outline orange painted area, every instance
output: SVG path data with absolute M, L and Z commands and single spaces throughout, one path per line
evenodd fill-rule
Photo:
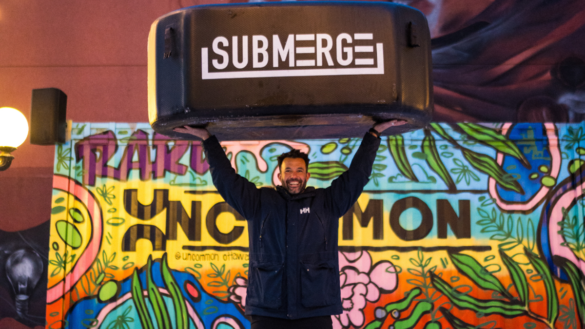
M 452 327 L 439 310 L 441 306 L 449 309 L 454 316 L 474 326 L 483 324 L 482 328 L 513 328 L 522 329 L 526 323 L 531 322 L 535 324 L 535 329 L 541 329 L 550 328 L 546 324 L 528 316 L 509 318 L 495 314 L 489 314 L 479 317 L 477 312 L 470 310 L 460 309 L 450 303 L 449 299 L 443 295 L 434 304 L 435 320 L 439 321 L 444 329 Z M 417 278 L 404 271 L 398 275 L 399 280 L 398 287 L 394 292 L 387 294 L 382 294 L 377 302 L 368 304 L 364 309 L 365 325 L 375 321 L 375 309 L 396 302 L 404 298 L 405 294 L 409 292 L 416 287 L 406 281 Z M 492 295 L 497 293 L 477 287 L 471 280 L 457 271 L 447 270 L 442 271 L 438 269 L 435 273 L 442 273 L 443 278 L 447 278 L 447 282 L 454 287 L 461 287 L 457 290 L 464 291 L 462 287 L 472 287 L 469 295 L 476 298 L 488 300 L 493 299 Z M 547 302 L 544 286 L 541 282 L 534 283 L 530 283 L 538 295 L 543 295 L 542 301 L 530 302 L 530 310 L 539 316 L 546 317 L 547 307 Z M 382 324 L 381 328 L 388 328 L 398 320 L 405 319 L 411 315 L 417 303 L 424 300 L 424 291 L 407 309 L 400 313 L 400 317 L 396 320 L 389 315 Z M 568 291 L 562 299 L 559 293 L 559 317 L 561 306 L 569 307 L 569 300 L 574 297 L 570 284 L 556 281 L 557 291 Z M 423 329 L 432 319 L 431 314 L 424 314 L 413 329 Z M 506 288 L 511 283 L 511 279 L 507 276 L 497 277 Z M 562 322 L 557 320 L 555 328 L 560 329 L 565 328 Z M 518 296 L 516 290 L 512 287 L 509 292 L 514 296 Z M 453 284 L 450 279 L 458 276 L 459 280 Z M 430 295 L 436 290 L 431 286 L 428 291 Z M 530 298 L 536 298 L 531 291 Z M 577 323 L 580 324 L 577 315 Z

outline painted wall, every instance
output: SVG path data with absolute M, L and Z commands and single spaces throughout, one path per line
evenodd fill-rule
M 400 0 L 399 2 L 419 8 L 429 20 L 433 47 L 435 105 L 437 122 L 582 122 L 584 109 L 585 49 L 583 45 L 585 5 L 579 0 L 480 0 L 469 2 L 446 0 Z M 67 0 L 59 1 L 5 0 L 0 3 L 0 105 L 19 108 L 29 119 L 31 90 L 35 88 L 57 87 L 68 93 L 68 118 L 78 122 L 146 122 L 146 41 L 150 23 L 160 16 L 175 9 L 193 5 L 226 1 L 168 0 L 115 1 L 105 0 L 94 2 Z M 15 292 L 2 271 L 10 254 L 20 249 L 37 252 L 43 260 L 44 272 L 47 267 L 46 250 L 48 246 L 42 236 L 35 233 L 48 227 L 52 209 L 53 160 L 58 147 L 36 146 L 26 143 L 13 154 L 17 157 L 9 171 L 0 172 L 0 228 L 3 241 L 14 241 L 14 245 L 3 245 L 4 255 L 0 262 L 0 285 L 2 289 L 0 304 L 0 328 L 32 328 L 36 323 L 22 324 L 15 312 Z M 37 290 L 33 299 L 39 303 L 45 299 L 43 290 Z M 36 316 L 43 316 L 45 310 L 32 306 L 28 309 Z M 45 284 L 43 274 L 35 289 Z M 575 129 L 576 137 L 583 133 Z
M 582 124 L 525 123 L 524 124 L 432 124 L 429 129 L 383 138 L 369 183 L 351 211 L 339 219 L 340 273 L 344 313 L 333 317 L 334 328 L 502 328 L 581 328 L 585 314 L 585 242 L 583 190 L 585 186 L 585 137 Z M 248 273 L 248 241 L 246 220 L 225 203 L 214 187 L 199 141 L 175 141 L 154 133 L 147 124 L 109 124 L 75 123 L 71 142 L 57 147 L 53 185 L 46 318 L 50 328 L 121 328 L 171 325 L 184 328 L 250 328 L 244 314 Z M 361 139 L 341 139 L 335 140 L 288 140 L 221 143 L 237 172 L 261 188 L 275 185 L 276 156 L 295 147 L 310 154 L 311 186 L 326 187 L 348 167 Z

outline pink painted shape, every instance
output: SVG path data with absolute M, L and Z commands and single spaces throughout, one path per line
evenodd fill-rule
M 66 176 L 58 175 L 54 175 L 53 184 L 53 189 L 61 190 L 72 194 L 80 200 L 87 208 L 92 221 L 92 238 L 83 252 L 80 256 L 72 271 L 68 273 L 64 279 L 54 286 L 48 289 L 47 294 L 47 303 L 51 303 L 62 297 L 66 293 L 70 290 L 85 273 L 90 268 L 99 252 L 101 246 L 102 232 L 102 214 L 98 203 L 90 192 L 83 186 Z
M 268 165 L 261 155 L 261 151 L 267 146 L 271 144 L 280 144 L 288 146 L 295 149 L 298 149 L 303 152 L 309 154 L 310 148 L 307 144 L 284 140 L 269 140 L 267 141 L 251 141 L 229 142 L 221 142 L 222 146 L 226 148 L 226 154 L 232 153 L 231 163 L 233 168 L 237 171 L 238 166 L 236 162 L 236 158 L 237 154 L 243 151 L 251 152 L 255 157 L 257 162 L 258 168 L 261 172 L 266 172 L 268 169 Z M 281 181 L 278 178 L 278 170 L 274 170 L 272 180 L 274 185 Z
M 501 209 L 509 211 L 527 211 L 537 206 L 545 197 L 549 193 L 550 188 L 544 186 L 528 201 L 521 203 L 516 202 L 510 203 L 501 199 L 497 192 L 495 179 L 489 177 L 489 192 L 492 198 L 496 199 L 496 203 Z M 546 132 L 549 143 L 549 150 L 552 158 L 551 171 L 551 177 L 558 178 L 561 166 L 561 153 L 559 148 L 558 139 L 554 123 L 545 123 Z M 503 162 L 504 154 L 500 153 L 497 153 L 496 161 L 500 166 Z M 502 134 L 505 135 L 512 124 L 513 123 L 506 123 L 502 128 Z
M 585 187 L 585 182 L 573 190 L 567 190 L 556 203 L 552 209 L 548 231 L 549 231 L 549 244 L 551 247 L 552 254 L 563 257 L 571 261 L 585 273 L 585 262 L 577 257 L 569 247 L 560 245 L 564 241 L 562 237 L 558 232 L 560 228 L 559 224 L 563 219 L 563 215 L 562 208 L 569 209 L 573 201 L 579 198 L 583 193 L 582 191 Z
M 187 282 L 185 286 L 186 286 L 186 290 L 189 295 L 194 299 L 196 299 L 198 298 L 200 294 L 199 291 L 192 283 L 188 282 Z
M 241 328 L 237 321 L 229 317 L 219 317 L 214 321 L 212 325 L 212 329 L 217 329 L 217 327 L 221 324 L 227 323 L 235 329 L 239 329 Z

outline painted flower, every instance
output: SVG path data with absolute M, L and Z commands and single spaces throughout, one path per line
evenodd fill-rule
M 460 160 L 458 159 L 453 159 L 454 162 L 457 167 L 458 168 L 453 168 L 449 171 L 454 174 L 458 175 L 456 179 L 456 183 L 458 184 L 459 183 L 464 179 L 467 185 L 469 185 L 472 179 L 475 181 L 479 181 L 480 179 L 471 169 Z
M 234 280 L 234 285 L 230 286 L 228 290 L 229 294 L 229 299 L 233 302 L 239 305 L 245 310 L 248 283 L 247 279 L 243 277 L 236 277 Z
M 388 261 L 381 261 L 372 266 L 372 260 L 370 254 L 366 251 L 346 253 L 339 252 L 340 284 L 343 312 L 341 315 L 332 316 L 333 323 L 333 327 L 337 329 L 352 326 L 358 327 L 362 326 L 365 321 L 363 310 L 368 302 L 375 302 L 379 300 L 381 292 L 386 293 L 395 290 L 398 282 L 396 271 L 392 263 Z M 234 279 L 234 284 L 228 290 L 230 300 L 244 308 L 246 299 L 248 282 L 246 278 L 242 277 L 238 277 Z
M 368 302 L 378 302 L 381 292 L 386 293 L 393 291 L 397 285 L 397 278 L 396 271 L 392 263 L 388 261 L 381 261 L 372 266 L 372 260 L 370 254 L 366 251 L 359 252 L 339 253 L 340 283 L 343 313 L 339 315 L 332 316 L 333 324 L 333 328 L 338 329 L 352 326 L 357 327 L 364 325 L 365 319 L 363 311 Z

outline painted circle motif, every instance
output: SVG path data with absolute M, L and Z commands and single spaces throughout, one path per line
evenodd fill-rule
M 326 144 L 321 147 L 321 152 L 324 154 L 329 154 L 336 150 L 337 148 L 337 143 L 333 142 L 331 142 Z
M 75 208 L 70 208 L 69 211 L 70 217 L 77 223 L 83 223 L 84 221 L 84 217 L 82 213 L 79 209 Z
M 102 234 L 102 214 L 99 204 L 91 192 L 79 183 L 69 177 L 60 175 L 54 175 L 53 182 L 53 191 L 58 195 L 56 200 L 70 200 L 69 208 L 76 208 L 78 211 L 68 212 L 73 221 L 57 220 L 51 230 L 61 238 L 63 243 L 74 249 L 79 249 L 75 252 L 60 253 L 58 258 L 56 254 L 50 256 L 56 258 L 57 266 L 53 265 L 53 272 L 56 267 L 61 266 L 60 262 L 66 262 L 68 266 L 64 266 L 70 271 L 58 273 L 49 279 L 47 294 L 47 303 L 53 303 L 71 290 L 92 265 L 100 249 Z M 52 216 L 61 216 L 64 209 L 55 209 L 63 206 L 53 207 Z
M 98 296 L 100 302 L 106 302 L 115 297 L 118 293 L 119 288 L 117 283 L 114 281 L 109 281 L 102 285 L 102 286 L 99 291 Z
M 69 246 L 74 249 L 78 249 L 82 244 L 82 238 L 80 233 L 78 229 L 72 224 L 63 220 L 59 220 L 61 221 L 57 221 L 56 226 L 57 232 L 60 238 Z

